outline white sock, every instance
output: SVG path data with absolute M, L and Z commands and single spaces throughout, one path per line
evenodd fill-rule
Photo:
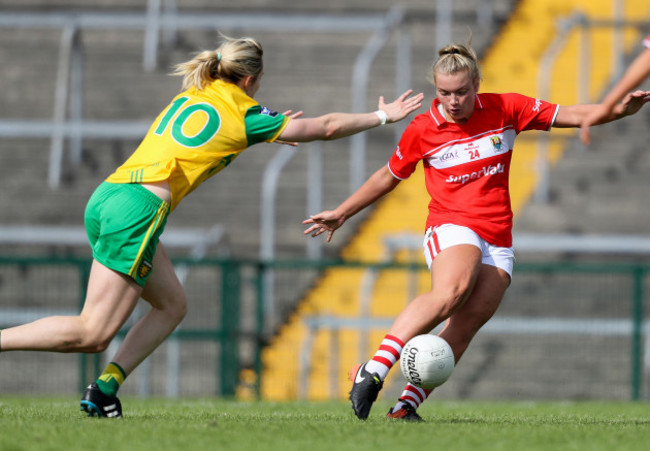
M 409 383 L 407 384 L 398 401 L 393 409 L 393 413 L 394 412 L 402 408 L 407 403 L 414 407 L 416 409 L 425 401 L 433 390 L 428 390 L 420 388 Z
M 390 335 L 386 335 L 380 345 L 378 350 L 371 360 L 366 363 L 365 371 L 378 374 L 381 380 L 385 379 L 389 371 L 399 358 L 404 344 L 399 338 Z

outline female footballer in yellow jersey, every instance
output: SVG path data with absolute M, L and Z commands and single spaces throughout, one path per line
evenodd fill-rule
M 384 124 L 401 120 L 421 106 L 422 94 L 412 96 L 409 90 L 387 105 L 380 96 L 377 111 L 362 114 L 330 113 L 314 118 L 300 118 L 302 112 L 280 114 L 259 105 L 253 98 L 259 87 L 263 72 L 263 51 L 259 42 L 252 38 L 225 39 L 216 50 L 201 52 L 192 59 L 177 66 L 175 74 L 183 77 L 183 90 L 156 119 L 140 145 L 125 163 L 106 179 L 90 197 L 85 214 L 85 223 L 93 254 L 93 260 L 84 307 L 78 316 L 55 316 L 0 331 L 0 351 L 29 350 L 64 352 L 101 352 L 106 348 L 128 318 L 140 297 L 151 304 L 151 310 L 131 328 L 112 360 L 96 381 L 88 386 L 81 399 L 81 409 L 93 416 L 120 417 L 123 411 L 116 393 L 124 379 L 172 332 L 185 316 L 187 305 L 186 296 L 164 247 L 159 241 L 169 213 L 200 184 L 226 167 L 245 149 L 257 143 L 278 141 L 293 143 L 341 138 Z

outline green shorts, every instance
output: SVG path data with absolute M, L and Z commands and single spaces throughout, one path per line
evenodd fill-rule
M 153 268 L 153 259 L 160 236 L 163 231 L 170 210 L 169 204 L 138 184 L 115 184 L 104 181 L 95 191 L 89 200 L 85 212 L 85 225 L 94 259 L 109 268 L 129 276 L 143 287 Z

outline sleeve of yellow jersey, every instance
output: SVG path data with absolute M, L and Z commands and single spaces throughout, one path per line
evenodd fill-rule
M 260 105 L 256 105 L 247 110 L 245 117 L 245 124 L 246 134 L 249 146 L 262 142 L 271 142 L 275 141 L 286 127 L 290 119 L 283 115 Z

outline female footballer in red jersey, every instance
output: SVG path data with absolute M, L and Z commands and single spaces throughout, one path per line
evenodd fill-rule
M 151 305 L 150 311 L 132 327 L 110 363 L 99 378 L 84 391 L 80 407 L 91 416 L 122 417 L 122 408 L 116 392 L 124 380 L 145 358 L 155 350 L 183 319 L 187 308 L 186 296 L 163 245 L 159 240 L 169 214 L 180 201 L 204 181 L 226 167 L 245 149 L 256 143 L 279 141 L 292 143 L 342 138 L 380 125 L 401 120 L 420 106 L 423 94 L 412 95 L 410 90 L 387 105 L 380 96 L 377 111 L 359 114 L 331 113 L 314 118 L 298 118 L 303 112 L 280 114 L 258 104 L 253 98 L 259 88 L 263 73 L 262 46 L 253 38 L 225 39 L 218 49 L 200 53 L 191 60 L 178 65 L 175 75 L 183 76 L 183 90 L 158 117 L 135 152 L 95 190 L 86 207 L 85 223 L 93 253 L 93 261 L 85 302 L 80 315 L 49 317 L 0 332 L 0 351 L 29 350 L 64 352 L 102 352 L 127 320 L 140 296 Z
M 598 107 L 585 118 L 582 123 L 580 135 L 581 139 L 584 144 L 590 144 L 589 126 L 597 123 L 609 115 L 617 103 L 630 91 L 634 89 L 642 83 L 650 74 L 650 35 L 648 35 L 643 42 L 646 49 L 636 57 L 620 80 L 605 97 Z
M 426 188 L 431 198 L 424 239 L 424 254 L 431 273 L 431 290 L 413 299 L 398 316 L 372 359 L 351 369 L 350 378 L 353 382 L 350 397 L 356 417 L 366 419 L 390 369 L 397 360 L 405 343 L 414 336 L 429 332 L 444 321 L 445 325 L 439 335 L 451 345 L 456 361 L 460 359 L 475 334 L 494 314 L 511 280 L 514 257 L 511 233 L 513 215 L 510 202 L 508 178 L 515 137 L 524 130 L 548 130 L 552 127 L 578 127 L 586 116 L 596 109 L 596 105 L 561 106 L 518 94 L 478 94 L 480 75 L 476 54 L 470 46 L 451 45 L 440 50 L 431 72 L 437 95 L 428 112 L 417 115 L 407 128 L 387 165 L 377 171 L 353 194 L 334 210 L 318 213 L 302 222 L 310 226 L 303 233 L 316 236 L 327 232 L 327 242 L 347 219 L 392 190 L 412 174 L 420 160 L 424 167 Z M 422 420 L 415 410 L 431 392 L 409 384 L 387 416 L 406 420 Z M 639 91 L 629 95 L 598 123 L 608 122 L 636 112 L 650 99 L 650 92 Z

